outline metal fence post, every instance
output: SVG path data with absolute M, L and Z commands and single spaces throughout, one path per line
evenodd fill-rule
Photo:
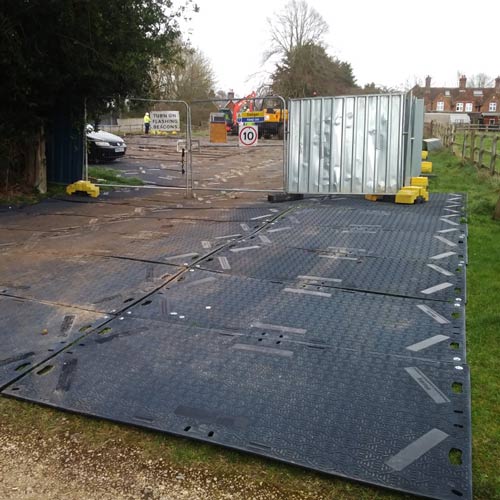
M 87 135 L 86 137 L 87 129 L 86 131 L 87 123 L 87 117 L 86 98 L 84 98 L 84 115 L 83 132 L 82 137 L 83 145 L 82 150 L 83 148 L 83 180 L 88 181 L 88 158 Z

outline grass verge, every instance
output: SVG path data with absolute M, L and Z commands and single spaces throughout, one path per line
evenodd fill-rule
M 47 193 L 42 194 L 35 190 L 23 190 L 22 186 L 17 186 L 8 193 L 0 193 L 0 206 L 14 206 L 16 207 L 35 204 L 45 199 L 60 196 L 66 196 L 66 185 L 58 184 L 49 184 L 47 188 Z M 89 181 L 101 184 L 117 184 L 135 186 L 139 186 L 144 185 L 143 181 L 139 178 L 122 176 L 119 170 L 97 166 L 89 166 Z M 101 190 L 109 190 L 113 188 L 102 187 Z
M 19 186 L 15 189 L 8 193 L 0 193 L 0 206 L 12 206 L 16 207 L 35 204 L 45 199 L 66 194 L 65 190 L 67 186 L 58 184 L 49 184 L 47 187 L 47 193 L 41 194 L 37 190 L 25 191 Z
M 132 177 L 128 177 L 122 176 L 120 172 L 114 169 L 97 166 L 89 166 L 88 170 L 89 178 L 92 182 L 102 184 L 118 184 L 135 186 L 139 186 L 144 184 L 142 180 L 138 178 Z
M 499 340 L 500 330 L 500 222 L 492 219 L 494 208 L 500 194 L 500 177 L 491 175 L 484 169 L 480 170 L 445 151 L 429 155 L 436 177 L 431 178 L 430 183 L 431 197 L 433 192 L 466 192 L 468 196 L 467 218 L 469 231 L 467 281 L 468 301 L 466 311 L 468 362 L 471 368 L 473 444 L 473 467 L 474 499 L 500 499 L 500 453 L 499 449 L 500 437 L 500 391 L 499 374 L 500 344 Z

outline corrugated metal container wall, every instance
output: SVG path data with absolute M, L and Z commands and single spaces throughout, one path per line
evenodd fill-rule
M 411 177 L 415 177 L 421 175 L 421 155 L 423 143 L 424 117 L 424 100 L 415 98 L 410 95 L 407 97 L 405 118 L 406 117 L 409 123 L 406 129 L 408 132 L 407 137 L 406 158 L 407 162 L 405 168 L 404 185 L 410 185 L 410 181 Z
M 48 182 L 61 183 L 69 184 L 83 178 L 84 151 L 83 148 L 84 141 L 82 131 L 75 129 L 74 119 L 67 108 L 62 107 L 54 113 L 52 121 L 47 130 L 46 139 L 47 175 Z M 82 110 L 82 124 L 83 122 L 83 108 Z
M 308 194 L 323 193 L 367 194 L 373 193 L 394 194 L 402 187 L 404 180 L 404 132 L 405 94 L 374 95 L 333 97 L 294 100 L 290 100 L 290 130 L 288 151 L 287 192 Z

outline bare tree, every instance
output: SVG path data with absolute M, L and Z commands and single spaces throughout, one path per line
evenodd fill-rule
M 323 37 L 329 32 L 329 26 L 319 13 L 313 8 L 309 6 L 305 0 L 291 0 L 285 7 L 284 11 L 275 15 L 271 18 L 267 18 L 267 23 L 271 34 L 269 50 L 264 53 L 264 61 L 269 60 L 273 56 L 277 55 L 283 58 L 289 56 L 295 48 L 310 44 L 323 45 Z
M 478 73 L 471 76 L 467 78 L 467 87 L 476 88 L 480 88 L 489 87 L 493 86 L 494 79 L 488 75 L 484 73 Z
M 151 72 L 152 86 L 153 84 L 152 93 L 154 97 L 164 99 L 180 99 L 184 100 L 203 99 L 211 97 L 215 94 L 214 90 L 215 80 L 211 64 L 201 51 L 185 47 L 181 51 L 181 57 L 173 63 L 167 65 L 161 64 L 157 64 Z

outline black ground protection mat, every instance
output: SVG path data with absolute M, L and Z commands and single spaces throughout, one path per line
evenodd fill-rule
M 457 297 L 464 301 L 466 296 L 465 283 L 465 266 L 459 267 L 460 262 L 453 256 L 427 261 L 398 258 L 391 259 L 347 252 L 343 249 L 326 252 L 318 252 L 292 248 L 266 245 L 265 243 L 257 244 L 253 241 L 243 241 L 230 246 L 200 262 L 201 268 L 232 274 L 268 280 L 292 282 L 299 286 L 303 276 L 318 278 L 330 286 L 364 291 L 434 300 L 454 301 Z
M 320 282 L 310 279 L 303 282 L 309 284 L 304 288 L 291 288 L 283 284 L 197 270 L 186 273 L 131 309 L 131 316 L 185 325 L 228 330 L 252 336 L 263 346 L 273 347 L 285 341 L 304 345 L 340 347 L 368 353 L 374 352 L 453 363 L 465 361 L 465 318 L 463 305 L 443 302 L 424 301 L 342 290 L 319 286 Z
M 193 208 L 184 208 L 178 209 L 172 208 L 161 208 L 152 211 L 155 217 L 181 219 L 203 220 L 221 222 L 246 222 L 251 224 L 256 223 L 262 223 L 271 220 L 288 208 L 288 206 L 280 204 L 279 206 L 266 206 L 255 208 L 211 208 L 207 209 Z
M 59 258 L 55 256 L 38 254 L 35 259 L 33 254 L 22 255 L 2 256 L 0 264 L 0 293 L 13 296 L 45 301 L 68 306 L 76 306 L 83 309 L 113 313 L 119 311 L 158 287 L 180 269 L 174 266 L 105 257 L 85 256 L 70 258 Z
M 467 366 L 429 362 L 383 355 L 361 354 L 346 349 L 318 348 L 286 342 L 265 348 L 253 337 L 127 318 L 109 323 L 106 333 L 91 335 L 6 389 L 5 394 L 77 412 L 146 427 L 246 451 L 324 472 L 434 498 L 470 498 L 471 466 L 469 392 L 469 376 Z M 449 455 L 452 450 L 461 454 L 461 465 L 451 464 Z
M 295 210 L 286 214 L 280 219 L 279 223 L 303 225 L 304 227 L 313 225 L 342 228 L 355 227 L 366 230 L 396 230 L 424 232 L 431 232 L 443 229 L 457 229 L 463 232 L 467 229 L 464 220 L 465 196 L 459 195 L 450 198 L 440 197 L 435 200 L 431 196 L 431 201 L 418 205 L 401 205 L 390 203 L 370 202 L 361 198 L 353 198 L 339 199 L 335 201 L 307 200 L 295 206 Z
M 348 207 L 369 210 L 375 210 L 388 211 L 396 213 L 423 214 L 426 216 L 432 216 L 441 215 L 443 209 L 449 206 L 458 211 L 464 214 L 467 197 L 465 193 L 437 193 L 431 192 L 429 201 L 419 204 L 407 205 L 394 203 L 394 199 L 390 200 L 373 202 L 365 199 L 363 195 L 329 195 L 322 197 L 311 199 L 306 198 L 303 202 L 309 202 L 318 207 Z
M 131 258 L 178 265 L 191 262 L 196 259 L 208 254 L 218 247 L 252 232 L 261 226 L 256 224 L 229 222 L 189 221 L 171 221 L 148 219 L 143 225 L 144 219 L 133 219 L 133 220 L 104 223 L 99 222 L 89 230 L 80 231 L 76 234 L 70 232 L 45 234 L 29 242 L 32 250 L 36 252 L 55 253 L 68 256 L 86 254 Z
M 29 245 L 34 241 L 38 241 L 39 238 L 43 237 L 45 233 L 38 231 L 16 229 L 0 227 L 0 253 L 5 253 L 11 251 L 16 247 L 19 248 L 20 246 Z M 0 225 L 1 223 L 1 216 L 0 218 Z
M 0 338 L 0 387 L 12 381 L 31 368 L 61 350 L 68 344 L 92 328 L 107 320 L 104 315 L 75 308 L 64 307 L 32 301 L 8 297 L 0 296 L 0 315 L 1 319 Z
M 460 260 L 467 261 L 467 235 L 456 228 L 445 232 L 425 233 L 410 231 L 394 231 L 371 227 L 370 228 L 354 225 L 343 228 L 331 228 L 323 226 L 300 225 L 282 222 L 270 225 L 259 234 L 250 237 L 248 241 L 254 241 L 258 244 L 279 245 L 304 249 L 341 250 L 347 253 L 356 253 L 360 255 L 373 256 L 395 257 L 427 260 L 430 258 L 451 252 L 457 256 Z
M 363 209 L 351 207 L 340 207 L 334 205 L 326 207 L 320 206 L 298 208 L 286 214 L 280 219 L 280 223 L 290 225 L 290 221 L 298 225 L 307 225 L 343 228 L 356 227 L 367 230 L 394 230 L 426 232 L 435 232 L 439 230 L 454 228 L 466 232 L 466 225 L 463 218 L 460 214 L 449 214 L 445 213 L 433 216 L 422 213 L 412 212 L 399 212 L 377 209 Z
M 48 213 L 36 214 L 23 213 L 19 214 L 11 214 L 8 216 L 0 216 L 0 220 L 3 227 L 15 229 L 21 229 L 35 231 L 53 231 L 76 230 L 86 227 L 93 218 L 92 216 L 72 215 L 64 215 Z

